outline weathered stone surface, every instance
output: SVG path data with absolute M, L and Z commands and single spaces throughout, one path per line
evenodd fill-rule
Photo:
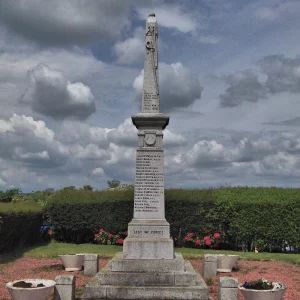
M 204 278 L 216 276 L 217 272 L 217 257 L 213 255 L 204 255 L 203 258 L 203 276 Z
M 87 276 L 93 276 L 97 274 L 98 270 L 98 260 L 99 262 L 98 254 L 86 254 L 84 260 L 84 275 Z
M 56 283 L 54 287 L 54 300 L 74 300 L 75 298 L 75 293 L 76 277 L 71 275 L 58 275 L 60 276 L 56 276 L 55 281 Z
M 238 280 L 236 278 L 230 277 L 220 277 L 219 280 L 219 285 L 220 287 L 229 288 L 237 288 L 238 286 Z
M 174 259 L 173 239 L 169 238 L 135 238 L 127 237 L 124 242 L 123 251 L 123 255 L 124 259 L 145 259 L 143 260 L 150 259 Z
M 149 16 L 146 23 L 145 54 L 144 68 L 143 91 L 142 108 L 142 112 L 147 113 L 159 113 L 159 91 L 158 68 L 158 33 L 157 22 L 155 16 Z
M 123 255 L 121 251 L 114 256 L 111 262 L 111 270 L 114 272 L 142 272 L 140 273 L 147 272 L 169 272 L 173 271 L 179 272 L 179 271 L 183 272 L 185 267 L 184 261 L 182 255 L 179 253 L 175 253 L 175 258 L 171 260 L 163 260 L 159 259 L 147 260 L 139 260 L 123 259 Z
M 55 277 L 55 280 L 56 284 L 65 285 L 70 285 L 75 283 L 76 281 L 76 277 L 72 275 L 59 275 Z
M 237 300 L 238 298 L 238 281 L 236 278 L 228 277 L 221 277 L 219 278 L 218 291 L 218 300 Z

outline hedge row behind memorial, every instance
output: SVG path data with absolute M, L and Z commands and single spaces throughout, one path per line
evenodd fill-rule
M 245 248 L 249 250 L 257 245 L 262 250 L 280 250 L 286 244 L 296 247 L 300 247 L 300 190 L 296 189 L 270 188 L 257 188 L 239 187 L 235 188 L 207 189 L 201 190 L 166 190 L 165 194 L 166 202 L 166 219 L 171 223 L 171 235 L 178 246 L 182 245 L 184 236 L 189 232 L 193 232 L 201 237 L 217 231 L 222 235 L 222 247 L 237 249 Z M 102 228 L 113 233 L 127 230 L 127 225 L 133 217 L 133 189 L 127 190 L 109 191 L 62 190 L 51 196 L 47 209 L 50 221 L 55 226 L 56 240 L 80 243 L 93 241 L 94 234 Z
M 34 204 L 30 204 L 24 203 L 20 204 L 10 203 L 0 203 L 0 253 L 7 252 L 12 250 L 37 243 L 39 241 L 40 231 L 43 221 L 43 215 L 42 208 Z

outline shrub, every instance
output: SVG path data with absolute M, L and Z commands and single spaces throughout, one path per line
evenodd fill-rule
M 107 232 L 102 228 L 101 228 L 98 233 L 97 232 L 94 236 L 94 241 L 99 244 L 110 245 L 123 245 L 124 240 L 127 236 L 128 234 L 128 232 L 119 232 L 119 233 L 114 235 L 114 234 Z
M 55 227 L 55 239 L 59 241 L 78 243 L 84 243 L 93 242 L 94 234 L 101 228 L 105 228 L 114 235 L 121 231 L 126 231 L 127 227 L 133 216 L 133 190 L 115 191 L 94 191 L 96 192 L 82 190 L 64 189 L 53 194 L 49 199 L 46 209 L 49 223 Z
M 31 245 L 37 243 L 39 240 L 40 230 L 43 220 L 43 213 L 41 208 L 35 205 L 29 204 L 18 204 L 10 203 L 6 204 L 2 203 L 4 204 L 0 204 L 0 234 L 1 238 L 0 249 L 0 253 L 10 251 L 20 247 Z
M 242 249 L 253 250 L 256 244 L 265 250 L 273 251 L 284 248 L 289 245 L 296 249 L 300 247 L 300 189 L 268 188 L 252 188 L 244 187 L 216 189 L 190 190 L 174 189 L 165 191 L 166 220 L 171 224 L 170 230 L 176 246 L 189 245 L 184 242 L 184 238 L 190 231 L 199 237 L 209 236 L 213 232 L 219 232 L 222 237 L 217 245 L 221 249 Z M 133 216 L 133 205 L 134 193 L 133 189 L 129 189 L 109 191 L 87 191 L 83 189 L 65 188 L 49 197 L 47 211 L 50 223 L 55 226 L 56 239 L 61 241 L 78 243 L 93 242 L 93 236 L 100 228 L 104 228 L 110 233 L 115 234 L 126 231 L 129 223 Z

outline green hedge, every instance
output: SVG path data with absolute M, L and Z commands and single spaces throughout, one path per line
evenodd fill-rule
M 171 235 L 178 246 L 182 245 L 184 236 L 189 232 L 193 232 L 202 237 L 217 231 L 222 234 L 222 242 L 220 246 L 233 249 L 252 248 L 256 245 L 261 250 L 277 250 L 282 248 L 286 242 L 294 247 L 300 247 L 300 189 L 268 188 L 242 188 L 228 188 L 197 190 L 165 190 L 166 208 L 166 218 L 171 226 Z M 107 191 L 61 190 L 50 197 L 46 209 L 51 224 L 55 226 L 56 239 L 62 241 L 80 243 L 93 241 L 94 234 L 101 228 L 114 233 L 127 230 L 127 226 L 133 216 L 133 190 Z
M 36 205 L 30 204 L 26 204 L 0 203 L 0 253 L 6 252 L 17 249 L 17 248 L 34 244 L 39 241 L 40 229 L 43 222 L 43 213 L 41 208 Z
M 217 206 L 210 214 L 212 220 L 219 222 L 226 239 L 232 248 L 239 248 L 246 244 L 247 251 L 256 246 L 261 250 L 280 251 L 287 244 L 296 248 L 300 247 L 300 189 L 266 188 L 259 187 L 255 188 L 244 187 L 246 188 L 225 188 L 214 190 L 214 195 L 217 200 Z
M 76 243 L 83 243 L 93 241 L 94 234 L 102 228 L 113 233 L 121 231 L 126 231 L 128 223 L 132 218 L 133 214 L 133 190 L 121 191 L 91 191 L 66 189 L 57 192 L 49 198 L 46 208 L 47 214 L 49 221 L 55 228 L 55 239 L 61 241 Z

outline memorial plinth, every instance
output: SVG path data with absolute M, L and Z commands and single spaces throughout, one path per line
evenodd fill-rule
M 181 254 L 177 253 L 174 254 L 173 241 L 170 235 L 170 226 L 165 217 L 164 186 L 164 165 L 163 132 L 169 122 L 169 116 L 159 112 L 158 56 L 157 51 L 157 22 L 154 14 L 149 14 L 146 25 L 146 37 L 142 108 L 142 112 L 132 117 L 132 121 L 138 130 L 138 145 L 136 153 L 136 170 L 134 194 L 134 208 L 133 219 L 128 225 L 128 236 L 124 241 L 123 252 L 118 254 L 85 286 L 84 299 L 98 300 L 103 299 L 191 299 L 208 300 L 208 288 L 199 273 L 192 268 L 190 262 L 184 260 Z

